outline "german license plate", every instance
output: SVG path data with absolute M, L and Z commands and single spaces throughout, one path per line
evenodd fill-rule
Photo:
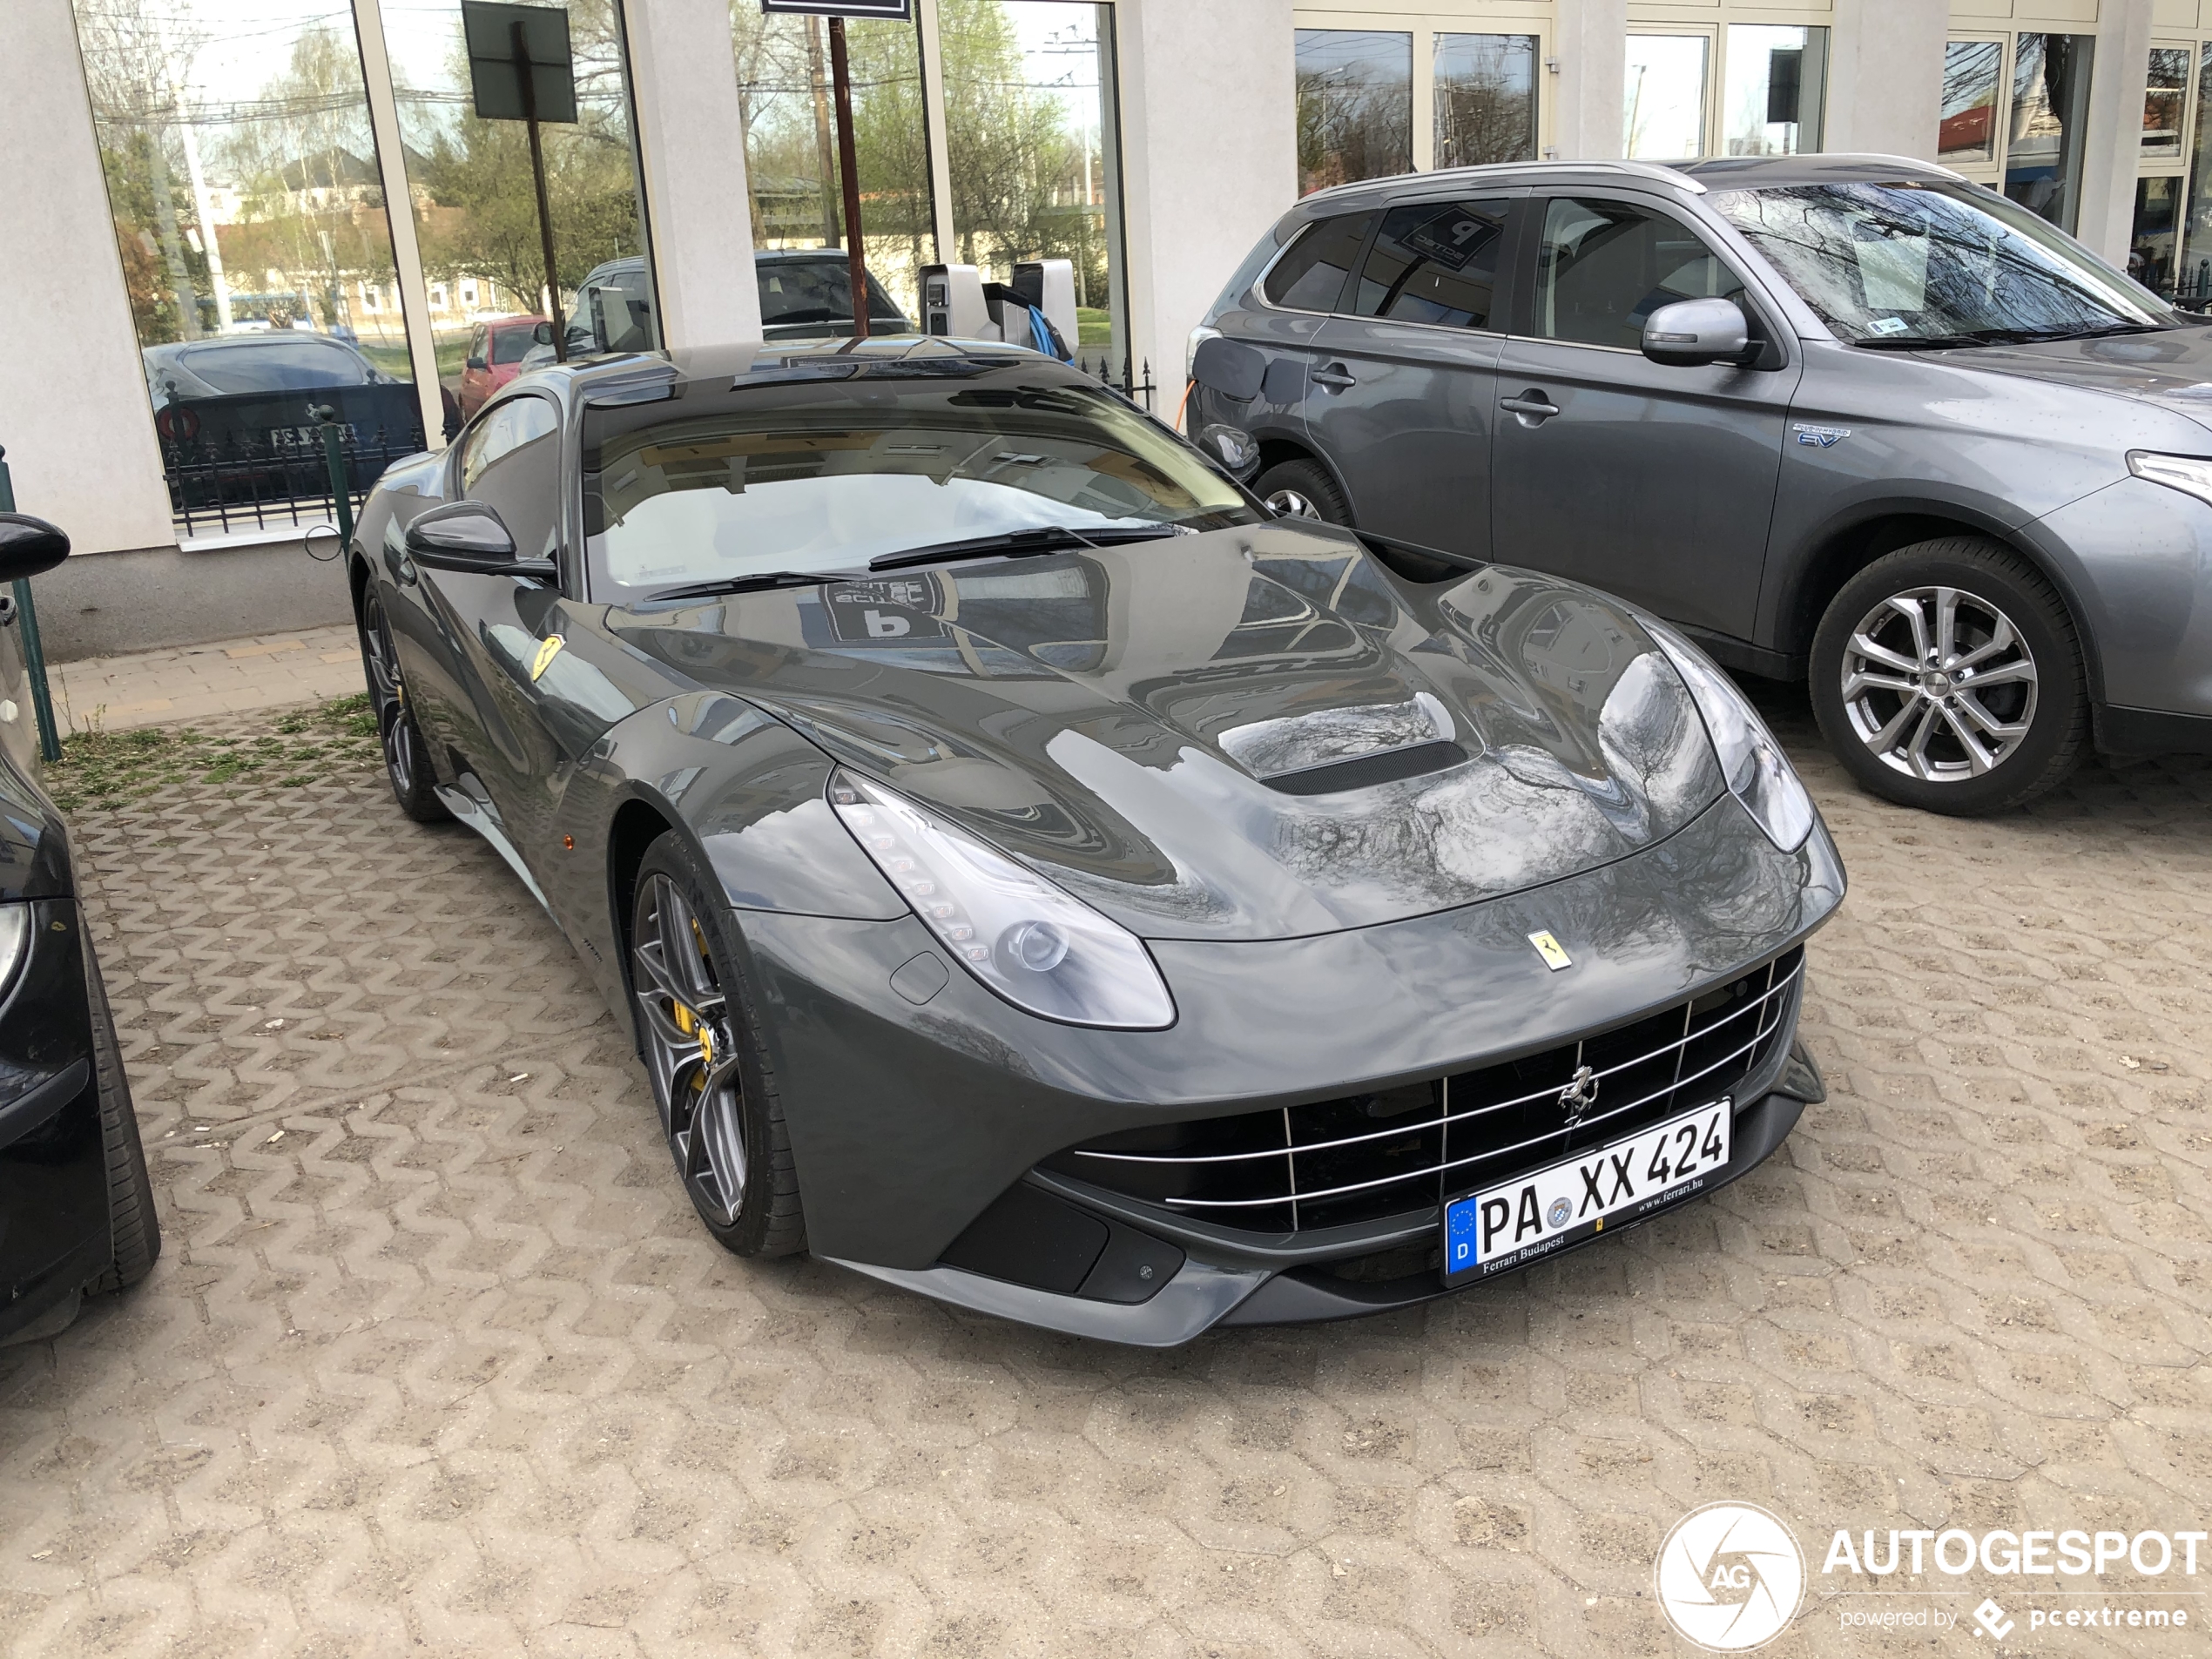
M 1453 1200 L 1445 1207 L 1444 1277 L 1453 1282 L 1514 1268 L 1603 1230 L 1609 1220 L 1626 1216 L 1632 1220 L 1701 1189 L 1730 1158 L 1731 1101 L 1726 1097 L 1522 1177 Z

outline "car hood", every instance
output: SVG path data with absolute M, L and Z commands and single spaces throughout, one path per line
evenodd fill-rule
M 1279 522 L 1089 552 L 977 563 L 610 617 L 617 634 L 701 684 L 745 697 L 806 734 L 832 755 L 1017 855 L 1143 937 L 1260 940 L 1300 936 L 1403 919 L 1555 880 L 1634 853 L 1671 834 L 1716 799 L 1723 784 L 1689 695 L 1629 611 L 1601 594 L 1534 573 L 1494 567 L 1436 588 L 1397 580 L 1344 534 Z
M 2193 324 L 2161 333 L 1971 348 L 1944 354 L 1956 365 L 2128 396 L 2155 403 L 2207 425 L 2212 425 L 2212 328 Z

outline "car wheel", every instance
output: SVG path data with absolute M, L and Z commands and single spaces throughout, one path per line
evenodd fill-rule
M 1347 502 L 1325 466 L 1309 458 L 1280 462 L 1260 476 L 1252 489 L 1279 516 L 1305 517 L 1349 528 L 1352 521 Z
M 425 824 L 444 820 L 451 815 L 436 794 L 427 747 L 412 710 L 408 706 L 388 619 L 373 577 L 363 589 L 359 621 L 360 644 L 369 699 L 375 715 L 389 784 L 398 805 L 410 818 Z
M 1814 637 L 1811 699 L 1824 737 L 1845 766 L 1868 791 L 1904 805 L 1954 815 L 1975 815 L 2017 806 L 2050 790 L 2067 775 L 2080 756 L 2088 725 L 2081 647 L 2062 603 L 2050 583 L 2018 555 L 1983 537 L 1960 536 L 1924 542 L 1884 556 L 1849 581 L 1830 605 Z
M 136 1285 L 150 1271 L 160 1251 L 160 1232 L 134 1108 L 97 960 L 88 934 L 84 939 L 86 985 L 107 1178 L 111 1244 L 110 1264 L 87 1288 L 97 1292 Z
M 710 1231 L 724 1246 L 742 1256 L 781 1256 L 804 1250 L 806 1239 L 795 1164 L 755 1008 L 726 928 L 718 885 L 698 870 L 678 837 L 664 834 L 648 849 L 637 876 L 631 937 L 631 965 L 638 1041 L 671 1154 L 692 1204 Z

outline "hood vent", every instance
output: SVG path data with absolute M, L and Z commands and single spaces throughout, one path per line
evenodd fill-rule
M 1465 763 L 1471 757 L 1457 741 L 1438 740 L 1374 752 L 1263 778 L 1265 786 L 1286 795 L 1306 796 L 1367 788 L 1443 770 Z

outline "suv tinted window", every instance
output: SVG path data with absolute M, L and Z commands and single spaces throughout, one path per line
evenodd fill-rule
M 1306 230 L 1275 266 L 1263 286 L 1269 302 L 1287 308 L 1321 312 L 1336 310 L 1343 292 L 1345 280 L 1376 216 L 1371 212 L 1318 221 Z
M 1508 203 L 1501 199 L 1409 204 L 1390 208 L 1363 266 L 1352 308 L 1360 316 L 1480 328 L 1490 327 L 1496 276 Z
M 1695 233 L 1674 219 L 1619 201 L 1558 198 L 1547 204 L 1536 280 L 1535 332 L 1544 338 L 1640 350 L 1644 321 L 1653 311 L 1677 300 L 1704 297 L 1740 298 L 1743 285 Z

